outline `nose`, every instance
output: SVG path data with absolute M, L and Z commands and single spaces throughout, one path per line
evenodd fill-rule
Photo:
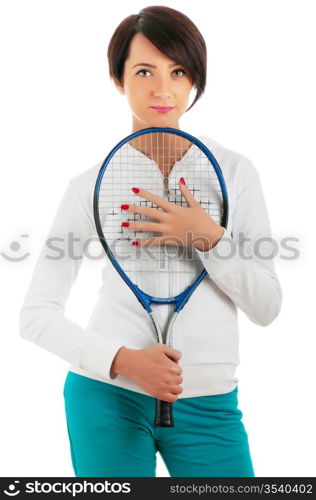
M 158 97 L 162 99 L 167 99 L 172 97 L 172 96 L 171 92 L 165 92 L 167 91 L 162 92 L 158 91 L 154 91 L 153 94 L 156 97 Z
M 164 99 L 172 98 L 172 92 L 170 88 L 170 83 L 167 78 L 160 78 L 158 82 L 157 80 L 155 87 L 154 85 L 153 94 L 154 96 L 159 98 Z

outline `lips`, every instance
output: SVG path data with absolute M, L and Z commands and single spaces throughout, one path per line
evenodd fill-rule
M 150 108 L 158 112 L 162 113 L 166 113 L 170 111 L 175 108 L 172 106 L 150 106 Z

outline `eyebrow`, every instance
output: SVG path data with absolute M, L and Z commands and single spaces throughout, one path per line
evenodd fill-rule
M 151 64 L 147 63 L 139 63 L 135 64 L 132 68 L 133 68 L 137 66 L 145 66 L 156 69 L 157 67 Z M 169 64 L 169 67 L 173 67 L 179 65 L 176 63 L 171 63 L 173 64 Z

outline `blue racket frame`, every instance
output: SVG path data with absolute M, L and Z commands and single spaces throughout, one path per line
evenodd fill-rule
M 166 127 L 151 127 L 135 132 L 121 140 L 112 150 L 105 159 L 100 169 L 97 179 L 95 187 L 93 204 L 96 229 L 102 245 L 105 251 L 115 268 L 122 278 L 134 293 L 137 298 L 149 314 L 152 313 L 151 304 L 156 303 L 166 304 L 175 303 L 175 313 L 179 313 L 195 290 L 208 272 L 204 269 L 194 283 L 180 294 L 174 297 L 168 298 L 157 298 L 147 294 L 131 281 L 119 264 L 112 252 L 104 237 L 98 211 L 98 202 L 100 187 L 104 173 L 112 158 L 115 154 L 124 144 L 133 139 L 142 135 L 152 132 L 165 132 L 180 136 L 187 139 L 198 146 L 210 160 L 218 177 L 221 189 L 223 201 L 223 220 L 222 227 L 227 228 L 228 220 L 228 195 L 226 186 L 221 169 L 216 159 L 209 149 L 200 141 L 196 138 L 188 133 L 180 130 Z

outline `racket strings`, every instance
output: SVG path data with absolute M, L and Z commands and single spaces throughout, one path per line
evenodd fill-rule
M 186 207 L 186 200 L 182 196 L 178 185 L 180 177 L 184 177 L 187 185 L 194 197 L 214 220 L 220 224 L 222 216 L 222 196 L 219 181 L 210 160 L 198 146 L 175 134 L 151 132 L 140 136 L 119 148 L 112 157 L 104 173 L 99 194 L 99 215 L 104 236 L 118 263 L 134 283 L 145 292 L 156 297 L 172 297 L 178 295 L 194 282 L 203 269 L 201 261 L 193 248 L 182 246 L 180 242 L 174 241 L 175 245 L 155 246 L 144 248 L 131 245 L 133 240 L 160 236 L 159 232 L 132 231 L 122 227 L 122 222 L 158 221 L 147 216 L 121 210 L 121 204 L 146 206 L 162 210 L 147 200 L 138 197 L 131 191 L 131 187 L 140 187 L 181 206 Z

